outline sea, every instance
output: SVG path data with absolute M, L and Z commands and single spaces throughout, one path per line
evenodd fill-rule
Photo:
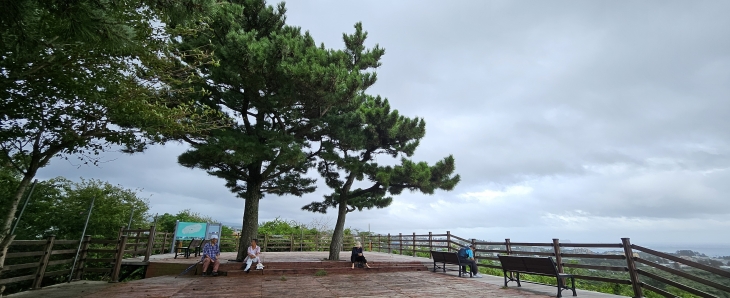
M 691 244 L 650 244 L 640 245 L 654 250 L 669 253 L 674 253 L 679 250 L 689 250 L 707 255 L 709 257 L 713 257 L 730 256 L 730 244 Z

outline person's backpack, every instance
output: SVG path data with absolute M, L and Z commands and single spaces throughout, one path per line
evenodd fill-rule
M 459 258 L 463 259 L 467 259 L 469 256 L 467 252 L 468 248 L 464 247 L 463 247 L 459 249 L 458 254 L 457 254 Z

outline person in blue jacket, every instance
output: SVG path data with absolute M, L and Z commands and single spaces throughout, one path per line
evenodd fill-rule
M 474 251 L 476 248 L 476 244 L 471 244 L 470 246 L 460 249 L 458 254 L 461 264 L 465 264 L 470 266 L 470 272 L 472 273 L 472 277 L 478 278 L 482 278 L 483 276 L 479 274 L 478 268 L 476 262 L 474 255 Z

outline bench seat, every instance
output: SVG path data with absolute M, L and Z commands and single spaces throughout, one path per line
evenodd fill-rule
M 575 285 L 574 275 L 558 272 L 557 266 L 552 257 L 539 258 L 535 257 L 507 256 L 502 255 L 498 255 L 504 273 L 505 287 L 507 287 L 508 282 L 515 281 L 519 288 L 521 285 L 520 274 L 528 274 L 557 277 L 557 287 L 558 291 L 556 297 L 562 297 L 561 290 L 568 289 L 573 291 L 573 296 L 577 296 Z M 567 287 L 565 284 L 565 279 L 571 279 L 571 287 Z M 516 278 L 509 274 L 507 273 L 516 273 Z

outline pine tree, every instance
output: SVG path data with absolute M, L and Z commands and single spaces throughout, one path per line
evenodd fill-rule
M 257 237 L 259 202 L 265 194 L 298 196 L 315 191 L 314 180 L 303 175 L 313 166 L 312 159 L 318 153 L 310 148 L 311 142 L 318 142 L 321 129 L 320 119 L 330 111 L 339 109 L 374 82 L 375 76 L 366 70 L 379 66 L 379 59 L 383 52 L 376 46 L 371 52 L 365 51 L 362 42 L 347 43 L 345 51 L 326 50 L 323 45 L 317 47 L 312 37 L 299 29 L 285 24 L 285 7 L 281 3 L 275 8 L 260 0 L 248 0 L 222 5 L 216 14 L 204 20 L 208 27 L 195 37 L 183 38 L 180 48 L 185 49 L 206 48 L 211 41 L 217 65 L 206 65 L 198 69 L 205 80 L 191 84 L 191 88 L 205 90 L 206 96 L 198 100 L 209 106 L 218 108 L 236 122 L 232 127 L 215 131 L 203 138 L 182 137 L 192 148 L 178 157 L 179 163 L 187 167 L 204 169 L 211 175 L 224 179 L 227 187 L 245 201 L 241 237 L 237 260 L 244 260 L 250 240 Z
M 338 208 L 337 219 L 330 246 L 329 260 L 339 260 L 339 253 L 342 249 L 346 215 L 350 212 L 376 208 L 385 208 L 392 203 L 392 196 L 400 194 L 403 190 L 418 191 L 425 194 L 433 194 L 436 189 L 452 190 L 460 180 L 460 175 L 451 176 L 455 169 L 454 158 L 450 156 L 430 167 L 426 162 L 414 162 L 407 158 L 412 156 L 425 134 L 425 121 L 421 118 L 409 118 L 399 115 L 398 110 L 391 110 L 388 101 L 380 98 L 365 95 L 349 110 L 344 110 L 328 118 L 325 130 L 326 138 L 322 141 L 323 151 L 318 166 L 319 172 L 333 192 L 325 196 L 323 201 L 310 203 L 301 209 L 315 212 L 326 213 L 328 208 Z M 394 158 L 401 156 L 400 164 L 393 166 L 379 165 L 376 160 L 378 155 L 387 155 Z M 356 181 L 364 181 L 368 186 L 355 188 Z

